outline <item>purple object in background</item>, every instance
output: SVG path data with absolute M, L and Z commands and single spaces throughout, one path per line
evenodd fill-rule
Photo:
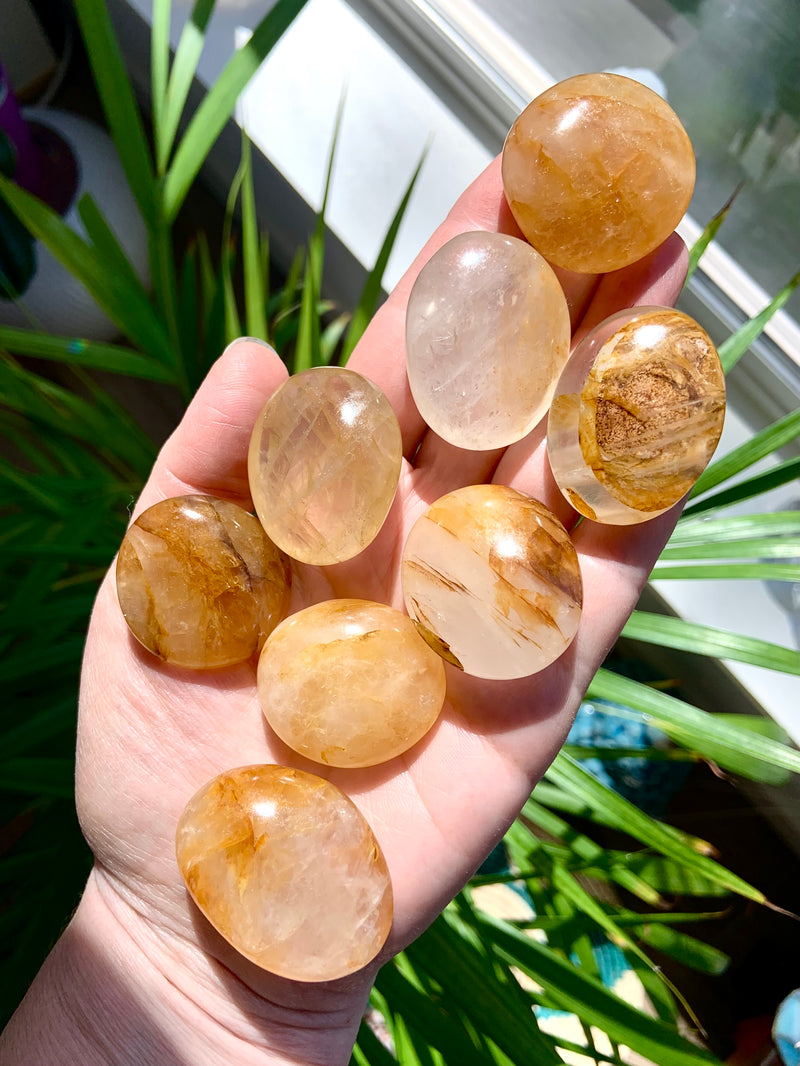
M 21 187 L 34 194 L 39 194 L 41 186 L 41 170 L 38 153 L 27 124 L 23 119 L 1 63 L 0 64 L 0 129 L 6 133 L 15 148 L 17 159 L 14 179 Z

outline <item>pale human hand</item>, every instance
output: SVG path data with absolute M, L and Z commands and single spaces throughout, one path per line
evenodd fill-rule
M 406 755 L 371 769 L 338 770 L 309 763 L 286 748 L 266 726 L 257 699 L 254 662 L 208 674 L 166 666 L 137 645 L 121 616 L 111 573 L 103 584 L 92 618 L 83 671 L 78 753 L 77 799 L 81 822 L 97 860 L 82 908 L 119 943 L 133 970 L 150 990 L 133 1005 L 140 1026 L 164 1029 L 180 1019 L 197 1045 L 151 1061 L 346 1063 L 377 963 L 352 977 L 322 985 L 300 985 L 271 976 L 237 955 L 207 924 L 187 896 L 174 856 L 174 829 L 184 805 L 200 786 L 223 770 L 254 763 L 279 763 L 309 770 L 333 781 L 353 799 L 371 824 L 389 864 L 395 899 L 394 925 L 380 962 L 415 938 L 449 901 L 497 842 L 562 744 L 588 683 L 617 637 L 678 515 L 676 508 L 641 526 L 614 528 L 583 522 L 573 531 L 584 581 L 584 609 L 577 637 L 564 655 L 544 672 L 515 682 L 488 682 L 469 677 L 449 666 L 446 708 L 431 732 Z M 404 368 L 404 311 L 413 278 L 433 252 L 456 233 L 482 228 L 519 235 L 503 197 L 497 160 L 462 197 L 371 325 L 348 364 L 381 386 L 399 417 L 406 455 L 396 501 L 376 541 L 352 561 L 323 569 L 293 563 L 292 611 L 330 597 L 353 596 L 402 606 L 398 561 L 411 524 L 433 500 L 459 486 L 494 480 L 543 500 L 571 530 L 578 517 L 557 491 L 547 464 L 543 424 L 513 447 L 492 452 L 462 452 L 426 429 L 411 399 Z M 134 513 L 166 497 L 198 492 L 220 496 L 251 508 L 246 465 L 249 435 L 261 406 L 287 376 L 282 363 L 266 346 L 242 339 L 219 359 L 160 456 Z M 570 306 L 575 338 L 613 312 L 627 306 L 674 303 L 686 273 L 685 249 L 675 236 L 643 261 L 601 279 L 559 272 Z M 161 981 L 172 1021 L 162 1019 L 155 992 Z

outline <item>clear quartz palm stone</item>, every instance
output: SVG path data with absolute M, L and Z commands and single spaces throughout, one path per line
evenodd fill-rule
M 388 606 L 363 600 L 339 599 L 316 604 L 291 616 L 272 633 L 262 652 L 258 668 L 258 689 L 265 717 L 279 737 L 295 751 L 317 762 L 343 767 L 361 767 L 379 764 L 406 751 L 427 733 L 439 715 L 445 696 L 445 672 L 442 660 L 421 637 L 409 616 Z
M 464 449 L 481 450 L 504 447 L 526 436 L 546 413 L 557 380 L 569 354 L 571 329 L 566 297 L 550 265 L 529 245 L 515 237 L 481 231 L 458 235 L 437 251 L 420 272 L 409 298 L 406 321 L 407 371 L 413 398 L 426 424 L 447 441 Z
M 512 679 L 536 673 L 558 658 L 570 644 L 578 627 L 582 602 L 582 584 L 577 554 L 563 525 L 542 503 L 511 488 L 499 485 L 474 485 L 451 492 L 434 503 L 413 525 L 404 550 L 401 571 L 406 608 L 424 637 L 442 656 L 469 674 L 488 679 Z
M 386 397 L 375 384 L 354 371 L 335 367 L 321 367 L 304 371 L 290 378 L 274 394 L 258 416 L 251 439 L 248 465 L 250 486 L 256 512 L 270 538 L 291 557 L 305 563 L 327 565 L 350 559 L 370 544 L 384 523 L 396 492 L 402 461 L 402 439 L 397 419 Z
M 134 636 L 151 652 L 172 665 L 197 669 L 215 669 L 239 663 L 255 655 L 288 609 L 291 577 L 287 559 L 267 537 L 257 519 L 234 503 L 206 496 L 191 495 L 163 500 L 144 511 L 130 527 L 122 543 L 116 564 L 116 583 L 120 608 Z
M 552 472 L 564 496 L 583 515 L 598 522 L 622 525 L 638 523 L 661 514 L 685 496 L 710 461 L 721 435 L 725 410 L 725 381 L 718 354 L 708 335 L 689 316 L 670 308 L 649 307 L 618 312 L 596 327 L 573 352 L 558 384 L 548 419 L 548 453 Z
M 237 951 L 261 967 L 284 978 L 307 982 L 333 980 L 362 968 L 381 950 L 392 922 L 392 888 L 384 857 L 369 825 L 351 800 L 332 784 L 312 774 L 280 766 L 256 765 L 226 771 L 202 787 L 188 803 L 179 820 L 176 838 L 177 862 L 191 895 L 207 919 Z
M 686 211 L 693 192 L 695 177 L 695 158 L 689 138 L 672 108 L 656 93 L 637 82 L 619 75 L 595 73 L 568 78 L 542 93 L 518 117 L 511 128 L 503 150 L 502 171 L 505 194 L 511 210 L 526 239 L 551 263 L 581 273 L 602 273 L 629 265 L 653 250 L 669 236 Z

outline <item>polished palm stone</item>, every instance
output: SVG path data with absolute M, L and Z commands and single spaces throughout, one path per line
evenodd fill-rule
M 563 494 L 582 515 L 605 524 L 634 524 L 656 516 L 678 502 L 691 488 L 712 457 L 722 431 L 725 408 L 725 380 L 718 355 L 708 335 L 689 316 L 670 308 L 654 308 L 626 310 L 610 317 L 593 330 L 575 350 L 560 379 L 548 419 L 548 452 L 552 471 Z
M 407 750 L 431 728 L 440 711 L 445 697 L 445 670 L 441 659 L 420 636 L 408 616 L 388 606 L 363 600 L 340 599 L 322 602 L 292 615 L 277 627 L 264 646 L 258 665 L 258 690 L 266 719 L 281 739 L 297 752 L 317 762 L 343 767 L 362 767 L 384 762 Z
M 292 377 L 279 388 L 259 414 L 251 439 L 249 457 L 249 481 L 256 512 L 270 538 L 291 557 L 306 563 L 324 565 L 344 561 L 360 553 L 377 535 L 388 513 L 397 488 L 402 458 L 402 442 L 398 422 L 389 402 L 377 386 L 356 372 L 336 367 L 311 368 Z
M 569 312 L 563 291 L 550 265 L 524 241 L 497 233 L 472 232 L 458 235 L 438 250 L 421 271 L 410 294 L 406 323 L 407 368 L 409 383 L 416 404 L 427 425 L 451 444 L 475 451 L 503 447 L 523 438 L 545 415 L 558 377 L 569 353 L 571 331 Z
M 369 825 L 351 800 L 330 783 L 310 773 L 275 765 L 252 765 L 230 770 L 204 785 L 188 803 L 179 821 L 176 839 L 177 862 L 194 901 L 216 930 L 245 957 L 280 977 L 309 982 L 338 978 L 364 967 L 382 948 L 392 922 L 392 888 L 385 860 Z
M 619 75 L 595 73 L 576 76 L 559 83 L 542 93 L 521 113 L 510 130 L 503 151 L 502 170 L 505 193 L 513 215 L 528 240 L 549 262 L 574 271 L 588 273 L 612 271 L 634 262 L 656 248 L 672 232 L 689 205 L 695 182 L 695 161 L 691 143 L 676 114 L 659 95 L 637 82 Z
M 239 506 L 227 501 L 198 494 L 163 500 L 143 512 L 127 531 L 119 552 L 116 569 L 117 592 L 122 612 L 134 636 L 150 651 L 170 664 L 197 669 L 212 669 L 240 663 L 258 652 L 267 636 L 287 612 L 291 576 L 287 560 L 265 534 L 257 519 Z
M 563 653 L 576 633 L 582 606 L 582 584 L 577 554 L 563 525 L 542 503 L 511 488 L 496 484 L 471 486 L 454 491 L 435 502 L 415 523 L 406 542 L 401 570 L 406 607 L 424 637 L 442 656 L 469 674 L 491 679 L 509 679 L 530 675 L 546 667 Z

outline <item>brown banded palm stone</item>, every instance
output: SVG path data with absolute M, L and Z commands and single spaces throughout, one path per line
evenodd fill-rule
M 374 383 L 353 371 L 337 367 L 317 367 L 292 376 L 273 395 L 258 416 L 251 439 L 248 465 L 251 493 L 258 516 L 270 538 L 291 557 L 307 564 L 326 565 L 351 559 L 369 545 L 380 530 L 394 498 L 401 468 L 402 442 L 398 421 L 386 397 Z
M 484 450 L 508 446 L 526 436 L 545 415 L 559 375 L 569 355 L 571 332 L 568 304 L 560 284 L 549 264 L 525 241 L 498 233 L 468 232 L 453 238 L 434 254 L 421 271 L 410 294 L 406 322 L 407 365 L 409 384 L 417 407 L 428 426 L 447 441 L 463 449 Z
M 445 696 L 445 671 L 441 658 L 426 644 L 407 615 L 388 606 L 364 600 L 342 599 L 321 602 L 289 617 L 276 628 L 263 647 L 258 666 L 258 688 L 264 714 L 271 727 L 286 744 L 304 756 L 318 762 L 343 767 L 364 767 L 384 762 L 408 750 L 430 729 L 440 712 Z
M 574 350 L 558 384 L 548 420 L 548 453 L 552 472 L 563 494 L 582 515 L 602 523 L 622 525 L 638 523 L 657 516 L 679 501 L 690 489 L 710 461 L 721 435 L 725 410 L 725 380 L 719 357 L 710 338 L 692 318 L 671 308 L 650 307 L 624 311 L 606 319 Z
M 243 662 L 258 652 L 266 638 L 288 609 L 291 576 L 287 560 L 266 535 L 256 517 L 232 502 L 201 495 L 191 495 L 163 500 L 143 512 L 128 530 L 120 548 L 115 571 L 119 605 L 132 633 L 147 650 L 170 664 L 193 669 L 215 669 Z
M 544 504 L 507 486 L 492 484 L 471 486 L 451 492 L 434 503 L 416 522 L 408 537 L 400 567 L 406 607 L 424 637 L 443 657 L 469 674 L 488 679 L 512 679 L 536 673 L 558 658 L 570 644 L 578 627 L 582 603 L 582 584 L 577 554 L 565 528 Z
M 690 140 L 673 110 L 659 95 L 637 82 L 615 74 L 582 74 L 556 84 L 536 98 L 514 122 L 503 149 L 502 172 L 506 197 L 515 219 L 528 241 L 551 263 L 580 273 L 601 273 L 627 266 L 651 252 L 670 235 L 689 205 L 695 182 L 695 159 Z
M 332 784 L 310 773 L 274 765 L 253 765 L 226 771 L 203 786 L 188 803 L 179 820 L 176 838 L 177 862 L 191 895 L 207 919 L 238 952 L 261 967 L 284 978 L 308 982 L 333 980 L 361 969 L 382 949 L 392 922 L 392 888 L 385 860 L 371 829 L 353 802 Z

